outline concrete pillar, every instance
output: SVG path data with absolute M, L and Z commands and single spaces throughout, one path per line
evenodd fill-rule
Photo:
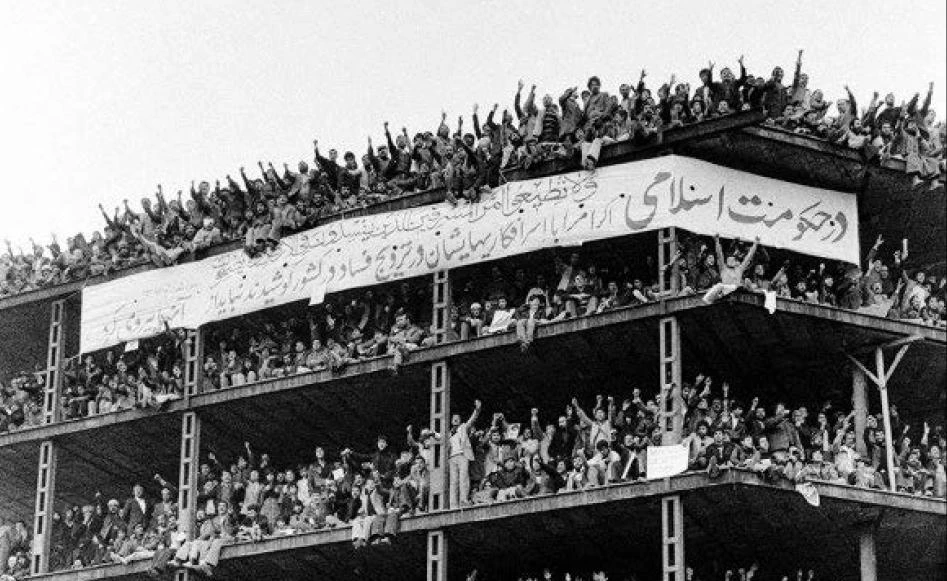
M 442 510 L 448 508 L 449 500 L 448 442 L 450 434 L 450 370 L 446 361 L 434 362 L 431 367 L 430 390 L 431 394 L 430 405 L 430 429 L 436 434 L 433 457 L 433 465 L 428 467 L 430 474 L 430 489 L 428 506 L 429 510 Z
M 867 377 L 863 370 L 855 366 L 852 373 L 852 408 L 854 411 L 854 426 L 856 437 L 856 451 L 863 456 L 867 456 L 867 445 L 863 437 L 866 426 L 866 421 L 868 413 L 868 396 Z
M 65 328 L 65 299 L 52 302 L 51 309 L 47 356 L 46 379 L 43 404 L 43 424 L 51 424 L 60 420 L 62 385 L 62 366 L 64 358 Z
M 866 527 L 860 533 L 859 540 L 860 581 L 877 581 L 877 563 L 875 543 L 875 527 Z
M 678 246 L 676 228 L 672 227 L 658 230 L 658 264 L 659 270 L 658 274 L 659 288 L 663 296 L 672 296 L 677 294 L 680 290 L 679 268 L 674 260 L 678 250 Z M 669 272 L 667 266 L 672 266 Z
M 889 488 L 892 492 L 896 491 L 896 471 L 894 459 L 894 446 L 890 414 L 890 405 L 887 384 L 889 376 L 893 371 L 907 347 L 906 344 L 889 369 L 885 369 L 883 349 L 879 347 L 875 349 L 876 369 L 876 375 L 879 381 L 878 386 L 880 392 L 885 440 L 886 462 L 889 484 Z
M 194 411 L 187 411 L 182 416 L 181 449 L 179 468 L 179 495 L 178 499 L 179 515 L 178 521 L 180 530 L 186 534 L 189 541 L 194 537 L 195 529 L 196 500 L 199 493 L 197 481 L 199 470 L 199 460 L 201 425 L 199 416 Z
M 187 400 L 192 396 L 200 393 L 203 373 L 203 334 L 200 329 L 186 331 L 186 339 L 182 347 L 183 351 L 184 367 L 183 371 L 184 377 L 184 399 Z
M 55 481 L 57 462 L 57 448 L 53 440 L 40 443 L 35 499 L 35 508 L 33 526 L 34 539 L 32 549 L 30 569 L 32 575 L 49 573 L 50 531 L 54 509 Z M 51 305 L 47 353 L 47 361 L 43 403 L 43 424 L 52 424 L 60 420 L 65 334 L 65 299 L 53 301 Z
M 32 554 L 30 569 L 32 575 L 41 575 L 49 572 L 49 558 L 51 542 L 52 515 L 54 511 L 55 480 L 57 461 L 57 449 L 53 441 L 43 441 L 40 446 L 33 533 Z
M 432 321 L 435 343 L 440 344 L 446 342 L 446 334 L 449 329 L 450 321 L 451 293 L 448 270 L 436 271 L 433 275 L 433 305 Z
M 659 398 L 662 411 L 672 414 L 668 417 L 662 415 L 659 420 L 662 438 L 662 445 L 677 444 L 681 442 L 683 437 L 683 422 L 684 418 L 679 408 L 681 404 L 681 386 L 682 376 L 679 321 L 674 317 L 667 317 L 660 320 L 659 325 L 660 386 L 663 397 Z
M 661 502 L 662 518 L 662 581 L 685 581 L 684 527 L 683 522 L 683 508 L 680 496 L 676 495 L 663 498 Z
M 447 569 L 448 549 L 446 536 L 442 530 L 437 530 L 428 532 L 427 561 L 427 581 L 447 581 Z

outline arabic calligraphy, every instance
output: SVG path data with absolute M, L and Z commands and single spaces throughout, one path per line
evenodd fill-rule
M 857 206 L 852 195 L 789 184 L 687 158 L 667 157 L 507 184 L 484 195 L 481 203 L 452 206 L 440 204 L 336 221 L 283 239 L 275 253 L 251 259 L 238 251 L 187 264 L 91 286 L 83 290 L 82 349 L 97 348 L 158 333 L 166 322 L 172 326 L 191 327 L 296 300 L 310 299 L 323 289 L 328 293 L 406 278 L 559 245 L 573 244 L 676 226 L 699 233 L 761 239 L 764 245 L 790 248 L 808 254 L 857 262 Z

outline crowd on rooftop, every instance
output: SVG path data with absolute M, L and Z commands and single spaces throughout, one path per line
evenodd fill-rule
M 271 164 L 258 163 L 260 175 L 251 178 L 241 166 L 238 181 L 228 174 L 224 180 L 192 182 L 187 200 L 182 191 L 167 198 L 159 185 L 154 199 L 142 198 L 140 208 L 133 209 L 127 200 L 110 212 L 99 205 L 107 226 L 87 239 L 80 233 L 61 244 L 55 239 L 46 247 L 34 241 L 30 252 L 15 252 L 8 241 L 6 254 L 0 254 L 0 297 L 110 273 L 147 262 L 168 266 L 187 256 L 202 257 L 208 249 L 225 241 L 240 240 L 251 255 L 273 248 L 285 234 L 316 225 L 330 216 L 412 192 L 446 187 L 448 200 L 477 199 L 481 192 L 504 182 L 504 172 L 549 159 L 572 159 L 576 167 L 595 168 L 602 147 L 617 142 L 648 143 L 664 130 L 748 109 L 764 109 L 775 126 L 824 138 L 864 151 L 868 158 L 903 158 L 916 183 L 939 187 L 944 169 L 944 123 L 938 123 L 930 106 L 931 84 L 924 103 L 918 106 L 918 96 L 898 106 L 892 93 L 880 102 L 876 95 L 867 111 L 860 112 L 851 92 L 837 103 L 838 115 L 829 117 L 830 104 L 819 90 L 810 90 L 800 54 L 791 85 L 784 85 L 784 70 L 777 66 L 769 77 L 748 75 L 741 56 L 739 77 L 726 67 L 715 80 L 713 62 L 701 71 L 695 88 L 672 77 L 653 92 L 646 83 L 647 73 L 643 69 L 637 83 L 621 83 L 617 95 L 602 91 L 599 77 L 590 77 L 585 91 L 571 86 L 556 98 L 549 93 L 538 99 L 535 84 L 524 95 L 525 83 L 519 82 L 512 111 L 495 104 L 481 122 L 478 106 L 473 106 L 472 131 L 465 131 L 462 115 L 452 133 L 444 112 L 436 130 L 411 134 L 404 127 L 393 136 L 386 121 L 384 143 L 375 147 L 370 137 L 365 154 L 321 150 L 315 140 L 313 164 L 301 160 L 294 171 L 285 163 L 281 172 Z
M 351 540 L 356 549 L 395 542 L 402 519 L 427 512 L 435 441 L 446 436 L 450 507 L 463 507 L 642 481 L 648 477 L 649 446 L 662 444 L 661 421 L 680 422 L 690 471 L 707 472 L 712 479 L 730 469 L 752 471 L 771 484 L 824 482 L 878 489 L 889 488 L 883 420 L 879 414 L 869 414 L 862 433 L 854 431 L 854 413 L 828 400 L 815 406 L 789 405 L 776 398 L 765 402 L 746 389 L 737 396 L 728 384 L 700 374 L 680 387 L 649 395 L 637 388 L 583 402 L 573 398 L 550 410 L 531 409 L 527 415 L 509 416 L 496 408 L 487 412 L 479 400 L 465 414 L 453 413 L 447 435 L 406 426 L 402 437 L 378 436 L 373 449 L 358 451 L 347 447 L 333 452 L 313 442 L 311 455 L 277 463 L 245 441 L 243 452 L 224 458 L 212 452 L 202 455 L 197 482 L 195 539 L 188 542 L 179 529 L 175 487 L 156 474 L 153 489 L 161 492 L 149 498 L 144 487 L 136 484 L 129 499 L 107 499 L 97 492 L 86 504 L 67 507 L 53 518 L 53 561 L 58 569 L 150 559 L 157 570 L 189 566 L 212 574 L 223 545 L 336 527 L 351 527 Z M 900 416 L 896 406 L 890 406 L 897 491 L 945 499 L 947 491 L 943 452 L 947 437 L 942 426 L 908 425 Z

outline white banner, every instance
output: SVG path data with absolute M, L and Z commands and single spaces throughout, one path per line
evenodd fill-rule
M 665 446 L 648 446 L 647 451 L 647 462 L 646 475 L 647 479 L 659 479 L 677 475 L 686 471 L 688 467 L 688 448 L 683 445 L 669 445 Z
M 189 328 L 299 300 L 314 300 L 329 293 L 407 278 L 555 246 L 566 246 L 674 226 L 703 234 L 752 240 L 759 235 L 763 245 L 854 263 L 859 263 L 857 205 L 855 195 L 786 183 L 684 157 L 668 156 L 597 169 L 510 183 L 484 196 L 480 203 L 453 207 L 445 203 L 337 221 L 284 238 L 275 253 L 251 259 L 243 251 L 234 251 L 197 262 L 141 273 L 83 289 L 80 349 L 85 352 L 160 333 L 165 325 Z

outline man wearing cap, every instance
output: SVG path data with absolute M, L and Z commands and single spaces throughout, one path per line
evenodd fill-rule
M 120 502 L 116 499 L 110 499 L 107 504 L 108 511 L 103 520 L 103 523 L 99 533 L 99 539 L 102 545 L 106 546 L 112 542 L 119 531 L 126 531 L 126 523 L 122 518 L 120 512 Z
M 474 410 L 467 421 L 463 423 L 459 414 L 454 414 L 451 419 L 451 433 L 448 444 L 449 484 L 449 506 L 453 508 L 469 505 L 470 487 L 470 476 L 469 472 L 470 462 L 475 459 L 470 434 L 479 415 L 482 405 L 480 400 L 475 400 Z

